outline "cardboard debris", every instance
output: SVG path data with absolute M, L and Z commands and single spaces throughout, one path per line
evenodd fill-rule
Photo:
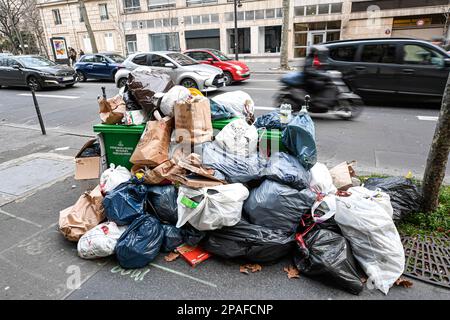
M 207 252 L 201 248 L 197 246 L 195 247 L 185 244 L 182 245 L 176 248 L 176 251 L 193 267 L 204 261 L 210 257 L 212 255 Z

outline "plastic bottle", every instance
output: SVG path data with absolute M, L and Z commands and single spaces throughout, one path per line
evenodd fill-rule
M 286 124 L 290 122 L 292 113 L 292 106 L 289 104 L 281 104 L 280 109 L 280 120 L 281 124 Z

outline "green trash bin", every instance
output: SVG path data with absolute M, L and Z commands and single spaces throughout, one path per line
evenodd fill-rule
M 269 156 L 274 153 L 280 151 L 287 151 L 281 140 L 282 134 L 282 130 L 272 129 L 258 129 L 259 141 L 259 148 L 260 152 L 265 152 Z
M 112 163 L 116 165 L 120 165 L 125 167 L 130 170 L 133 164 L 129 161 L 134 150 L 145 128 L 145 124 L 128 126 L 124 125 L 116 125 L 98 124 L 93 126 L 94 132 L 102 133 L 105 146 L 105 150 L 108 166 Z
M 226 125 L 235 120 L 239 119 L 239 117 L 233 117 L 235 118 L 225 119 L 214 120 L 213 119 L 212 124 L 213 129 L 222 130 Z

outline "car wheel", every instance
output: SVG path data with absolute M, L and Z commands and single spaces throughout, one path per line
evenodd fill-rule
M 77 71 L 77 75 L 79 83 L 80 82 L 86 82 L 87 79 L 85 74 L 83 72 L 79 71 Z
M 180 85 L 185 87 L 188 88 L 193 88 L 198 89 L 197 83 L 195 82 L 196 81 L 190 78 L 186 78 L 181 81 Z
M 232 84 L 233 82 L 233 78 L 231 73 L 227 71 L 225 71 L 224 74 L 224 82 L 226 86 L 228 86 Z
M 127 78 L 120 78 L 117 83 L 117 87 L 120 88 L 124 87 L 127 83 Z
M 42 88 L 41 85 L 39 81 L 36 77 L 32 76 L 30 76 L 29 78 L 28 76 L 27 83 L 28 87 L 32 88 L 35 90 L 33 91 L 38 91 Z

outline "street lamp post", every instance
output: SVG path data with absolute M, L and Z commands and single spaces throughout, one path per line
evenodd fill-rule
M 242 6 L 240 0 L 234 0 L 234 46 L 235 56 L 235 60 L 238 60 L 238 34 L 237 17 L 237 8 Z

